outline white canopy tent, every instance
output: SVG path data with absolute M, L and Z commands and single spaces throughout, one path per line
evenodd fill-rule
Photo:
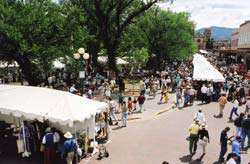
M 121 58 L 117 57 L 116 60 L 116 64 L 121 65 L 125 65 L 129 63 Z M 99 62 L 102 63 L 107 63 L 108 59 L 108 57 L 106 56 L 99 56 L 98 59 Z
M 0 115 L 5 115 L 0 119 L 8 119 L 11 117 L 19 118 L 27 120 L 32 120 L 36 119 L 42 122 L 46 119 L 56 127 L 60 127 L 61 130 L 73 130 L 72 128 L 73 126 L 79 130 L 83 130 L 87 127 L 91 128 L 93 132 L 96 124 L 92 121 L 96 114 L 107 109 L 108 105 L 105 103 L 92 100 L 72 94 L 67 92 L 50 89 L 46 88 L 34 87 L 22 86 L 0 85 Z
M 225 82 L 225 79 L 222 74 L 209 63 L 205 57 L 199 54 L 195 54 L 193 57 L 193 67 L 194 65 L 193 74 L 193 79 L 195 80 L 206 81 L 221 82 Z
M 200 49 L 199 52 L 203 54 L 208 54 L 208 51 Z
M 59 69 L 65 68 L 65 64 L 63 64 L 60 60 L 56 59 L 58 60 L 53 61 L 53 67 Z

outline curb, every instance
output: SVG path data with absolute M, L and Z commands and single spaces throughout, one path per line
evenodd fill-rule
M 163 109 L 159 111 L 154 114 L 156 116 L 160 115 L 164 113 L 175 109 L 174 104 L 171 106 L 167 108 L 169 109 Z

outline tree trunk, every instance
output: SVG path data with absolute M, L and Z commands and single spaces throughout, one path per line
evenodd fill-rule
M 88 43 L 88 47 L 87 48 L 91 56 L 91 65 L 92 69 L 94 69 L 98 67 L 98 54 L 100 50 L 100 42 L 98 41 L 92 41 Z
M 108 67 L 113 71 L 116 73 L 118 73 L 118 70 L 116 64 L 116 59 L 115 48 L 113 47 L 108 47 L 107 51 L 108 59 Z
M 37 77 L 32 74 L 32 65 L 29 59 L 25 56 L 15 53 L 4 52 L 0 52 L 0 59 L 8 60 L 12 60 L 16 61 L 19 65 L 20 70 L 21 68 L 21 73 L 22 73 L 25 79 L 29 84 L 30 85 L 35 86 L 39 84 L 39 79 L 38 81 Z

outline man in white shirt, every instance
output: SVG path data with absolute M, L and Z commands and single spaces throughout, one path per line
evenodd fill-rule
M 204 112 L 203 114 L 201 107 L 195 115 L 194 119 L 197 120 L 198 120 L 198 121 L 200 125 L 206 122 Z
M 207 102 L 207 90 L 208 90 L 206 86 L 205 85 L 204 83 L 201 89 L 201 99 L 202 103 Z

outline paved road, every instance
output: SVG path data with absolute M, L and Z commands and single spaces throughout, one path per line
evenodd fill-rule
M 164 161 L 170 162 L 170 164 L 195 163 L 201 163 L 194 160 L 196 160 L 201 154 L 199 147 L 197 153 L 191 160 L 187 157 L 188 153 L 188 143 L 185 139 L 188 135 L 188 128 L 192 121 L 195 112 L 201 107 L 203 108 L 208 124 L 208 129 L 210 133 L 211 141 L 207 148 L 207 152 L 208 152 L 204 158 L 202 163 L 207 164 L 212 164 L 217 160 L 219 152 L 219 137 L 221 130 L 227 126 L 232 127 L 231 135 L 236 131 L 232 124 L 227 123 L 227 117 L 220 119 L 216 119 L 212 116 L 218 112 L 218 107 L 216 103 L 200 106 L 198 105 L 181 110 L 177 110 L 166 112 L 158 116 L 154 115 L 155 111 L 162 109 L 162 106 L 157 105 L 155 99 L 147 102 L 147 109 L 151 110 L 151 119 L 143 119 L 135 121 L 129 123 L 128 127 L 112 131 L 111 137 L 111 141 L 107 146 L 110 154 L 109 158 L 98 161 L 94 159 L 89 163 L 94 164 L 160 164 Z M 250 160 L 250 155 L 245 153 L 242 157 L 242 164 L 247 164 Z M 228 115 L 232 105 L 231 104 L 227 104 L 225 117 Z M 150 112 L 147 113 L 147 118 L 149 118 Z

